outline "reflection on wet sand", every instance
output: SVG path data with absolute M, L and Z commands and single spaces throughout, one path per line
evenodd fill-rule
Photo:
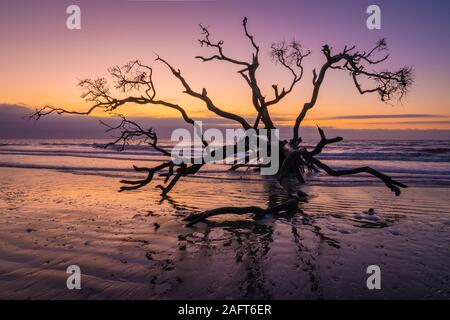
M 302 203 L 294 210 L 256 219 L 250 216 L 222 215 L 213 217 L 190 228 L 184 226 L 183 218 L 192 213 L 222 206 L 271 206 L 287 200 L 286 192 L 274 181 L 257 176 L 241 179 L 238 174 L 230 174 L 224 179 L 188 178 L 174 190 L 170 197 L 161 198 L 154 189 L 118 194 L 115 178 L 26 169 L 5 169 L 0 176 L 0 225 L 0 287 L 4 295 L 13 298 L 71 298 L 83 299 L 106 298 L 214 299 L 243 298 L 253 299 L 402 298 L 448 297 L 448 268 L 450 264 L 446 242 L 449 236 L 450 214 L 447 207 L 448 188 L 410 188 L 400 197 L 391 196 L 384 188 L 371 186 L 342 187 L 303 186 L 302 190 L 311 196 L 308 203 Z M 383 272 L 382 291 L 371 291 L 366 288 L 366 266 L 378 264 Z M 68 291 L 65 284 L 67 265 L 78 264 L 82 271 L 82 291 Z
M 254 220 L 246 218 L 234 217 L 229 222 L 230 216 L 211 221 L 206 220 L 205 233 L 198 237 L 198 232 L 194 232 L 187 237 L 183 234 L 177 237 L 184 239 L 188 238 L 195 239 L 187 242 L 201 248 L 206 255 L 214 255 L 218 240 L 224 246 L 231 246 L 235 243 L 235 263 L 243 265 L 244 275 L 239 285 L 239 289 L 242 298 L 273 299 L 265 274 L 266 270 L 265 266 L 267 255 L 271 249 L 271 245 L 274 241 L 275 221 L 290 226 L 292 241 L 296 248 L 295 252 L 297 263 L 297 268 L 308 274 L 310 290 L 317 299 L 324 298 L 321 289 L 320 280 L 316 266 L 315 255 L 324 244 L 337 249 L 341 248 L 338 240 L 327 236 L 321 231 L 321 227 L 316 224 L 316 216 L 306 214 L 300 206 L 295 209 L 287 211 L 277 215 Z M 289 199 L 286 192 L 275 180 L 265 179 L 263 193 L 267 198 L 267 206 L 271 207 Z M 186 205 L 176 201 L 172 197 L 166 196 L 160 202 L 166 201 L 183 217 L 186 211 L 198 211 L 199 209 L 192 205 Z M 336 216 L 337 218 L 357 222 L 359 227 L 368 228 L 381 228 L 388 225 L 384 222 L 361 221 L 344 216 Z M 306 244 L 301 235 L 306 229 L 311 231 L 315 237 L 316 247 L 309 248 L 310 238 Z M 212 241 L 209 236 L 212 232 L 216 234 Z M 222 235 L 217 238 L 217 234 Z

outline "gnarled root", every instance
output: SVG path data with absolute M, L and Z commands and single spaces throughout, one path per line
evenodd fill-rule
M 331 176 L 338 176 L 351 175 L 361 173 L 367 173 L 382 180 L 388 188 L 396 194 L 396 196 L 399 196 L 401 192 L 401 188 L 407 188 L 407 185 L 397 181 L 386 175 L 370 167 L 362 167 L 350 169 L 340 170 L 335 170 L 326 165 L 320 161 L 316 159 L 312 158 L 313 163 L 323 170 Z
M 342 141 L 343 139 L 340 137 L 330 139 L 326 138 L 324 131 L 319 127 L 318 128 L 321 139 L 315 148 L 311 151 L 304 152 L 302 155 L 306 161 L 312 165 L 323 170 L 331 176 L 339 176 L 352 175 L 362 173 L 366 173 L 371 175 L 379 179 L 384 182 L 386 186 L 398 196 L 399 196 L 401 192 L 401 188 L 407 188 L 407 185 L 397 181 L 386 175 L 377 170 L 367 166 L 349 169 L 339 170 L 335 170 L 331 168 L 327 165 L 314 157 L 315 156 L 321 153 L 323 149 L 326 145 Z
M 212 216 L 223 214 L 253 214 L 257 217 L 260 217 L 270 213 L 278 213 L 286 210 L 293 209 L 297 208 L 298 203 L 298 199 L 289 199 L 289 200 L 281 204 L 270 207 L 264 209 L 260 207 L 255 206 L 241 207 L 223 207 L 205 211 L 204 212 L 192 214 L 183 219 L 184 221 L 188 221 L 185 227 L 189 227 Z

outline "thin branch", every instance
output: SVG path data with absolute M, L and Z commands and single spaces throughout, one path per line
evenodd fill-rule
M 346 46 L 340 53 L 333 55 L 329 46 L 325 44 L 322 48 L 322 52 L 326 59 L 318 74 L 313 69 L 313 90 L 311 98 L 308 102 L 304 103 L 293 127 L 293 137 L 291 141 L 292 146 L 298 145 L 299 137 L 299 128 L 308 111 L 314 107 L 317 101 L 320 89 L 326 74 L 329 69 L 345 70 L 349 72 L 357 89 L 360 94 L 373 93 L 378 93 L 381 101 L 386 102 L 396 97 L 402 99 L 413 82 L 413 69 L 410 67 L 404 67 L 394 72 L 388 71 L 383 71 L 379 72 L 373 71 L 367 71 L 364 63 L 371 65 L 376 65 L 382 63 L 388 58 L 387 54 L 380 58 L 376 59 L 376 53 L 387 50 L 386 39 L 382 39 L 367 53 L 358 51 L 354 52 L 355 46 L 349 48 Z M 369 89 L 363 89 L 358 77 L 365 77 L 365 79 L 374 81 L 376 86 Z
M 254 49 L 252 56 L 251 62 L 247 62 L 231 58 L 223 53 L 223 41 L 212 42 L 210 38 L 210 34 L 207 28 L 201 25 L 200 24 L 204 38 L 199 40 L 201 45 L 214 48 L 217 50 L 217 54 L 208 57 L 200 56 L 195 57 L 205 62 L 213 60 L 221 60 L 230 62 L 236 65 L 246 66 L 237 72 L 241 75 L 252 90 L 252 102 L 254 107 L 257 112 L 257 116 L 253 126 L 252 127 L 256 129 L 258 126 L 261 119 L 266 128 L 270 129 L 274 128 L 274 125 L 267 110 L 267 106 L 263 94 L 262 94 L 256 78 L 256 72 L 259 66 L 259 47 L 256 43 L 253 36 L 249 33 L 247 23 L 248 19 L 245 17 L 242 22 L 245 35 L 250 41 Z
M 229 62 L 238 65 L 242 65 L 248 67 L 251 65 L 246 62 L 231 58 L 224 54 L 223 49 L 223 45 L 224 41 L 222 40 L 215 42 L 211 41 L 210 36 L 210 32 L 207 28 L 200 24 L 200 28 L 202 29 L 203 38 L 198 40 L 201 46 L 211 47 L 217 49 L 218 53 L 210 57 L 198 56 L 194 57 L 205 62 L 213 60 L 221 60 Z
M 272 44 L 271 49 L 272 49 L 271 54 L 272 58 L 275 62 L 279 63 L 284 67 L 291 73 L 293 77 L 292 81 L 287 89 L 283 88 L 280 93 L 276 84 L 272 85 L 275 95 L 274 99 L 266 102 L 266 106 L 270 106 L 279 102 L 291 92 L 296 84 L 302 79 L 304 71 L 303 63 L 303 59 L 309 56 L 311 52 L 308 50 L 304 51 L 300 43 L 295 40 L 288 44 L 284 42 L 276 44 Z M 295 67 L 299 69 L 297 72 L 294 68 Z
M 161 153 L 165 156 L 171 156 L 171 153 L 157 145 L 158 139 L 156 133 L 152 128 L 147 129 L 143 129 L 140 125 L 133 121 L 129 120 L 124 116 L 120 114 L 116 115 L 121 119 L 120 123 L 116 126 L 111 126 L 100 119 L 100 123 L 108 128 L 106 132 L 120 131 L 120 136 L 113 141 L 99 147 L 106 149 L 113 146 L 120 145 L 119 151 L 123 151 L 125 147 L 131 144 L 147 144 L 157 151 Z
M 173 67 L 165 60 L 158 56 L 155 60 L 160 61 L 166 65 L 171 71 L 174 76 L 179 79 L 185 90 L 184 92 L 191 96 L 192 96 L 201 100 L 205 103 L 208 109 L 213 112 L 220 117 L 228 119 L 233 120 L 241 124 L 244 129 L 250 129 L 251 127 L 247 121 L 242 117 L 236 114 L 225 111 L 216 106 L 209 97 L 205 88 L 204 87 L 201 93 L 194 91 L 183 76 L 181 75 L 181 71 L 177 70 Z

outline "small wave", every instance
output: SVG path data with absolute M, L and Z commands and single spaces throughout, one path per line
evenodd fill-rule
M 338 160 L 372 160 L 395 161 L 399 161 L 432 162 L 450 162 L 450 153 L 430 152 L 427 153 L 423 152 L 409 152 L 402 150 L 403 151 L 390 153 L 386 152 L 367 152 L 335 153 L 330 153 L 324 152 L 318 156 L 319 159 Z
M 15 146 L 24 146 L 27 144 L 12 143 L 0 143 L 0 147 L 4 147 Z
M 67 151 L 57 152 L 21 151 L 6 151 L 0 150 L 0 155 L 18 155 L 31 156 L 54 157 L 75 157 L 93 159 L 106 159 L 110 160 L 131 161 L 165 161 L 166 159 L 151 157 L 154 155 L 160 155 L 155 153 L 146 154 L 130 153 L 112 153 L 104 152 L 106 153 L 99 152 L 95 153 L 83 152 L 65 152 Z M 146 157 L 125 157 L 130 155 L 143 156 L 148 156 Z
M 66 142 L 62 143 L 58 142 L 39 142 L 38 145 L 47 146 L 73 146 L 90 147 L 94 147 L 97 145 L 94 143 L 72 143 Z
M 121 177 L 140 176 L 133 168 L 84 167 L 49 165 L 26 164 L 14 163 L 0 163 L 0 167 L 9 168 L 31 169 L 52 170 L 81 175 L 89 175 L 109 177 Z M 310 185 L 347 186 L 380 185 L 383 183 L 372 176 L 363 174 L 359 175 L 346 176 L 337 178 L 329 176 L 323 173 L 319 173 L 306 176 L 307 183 Z M 256 173 L 232 172 L 225 171 L 220 168 L 207 168 L 195 175 L 185 177 L 185 179 L 199 179 L 236 181 L 252 183 L 263 180 L 269 179 L 270 180 L 275 177 L 267 176 L 262 176 Z M 450 175 L 427 174 L 402 174 L 397 172 L 393 172 L 392 177 L 399 180 L 411 186 L 450 186 Z M 390 173 L 388 169 L 383 172 Z
M 413 152 L 405 150 L 400 152 L 360 151 L 343 150 L 339 149 L 321 153 L 317 158 L 327 160 L 368 160 L 420 162 L 450 162 L 450 150 L 445 148 L 438 149 L 423 149 L 428 151 L 419 152 L 417 151 Z M 81 148 L 77 149 L 65 148 L 56 149 L 28 148 L 23 148 L 23 145 L 4 144 L 0 150 L 0 154 L 8 154 L 46 156 L 55 156 L 59 155 L 64 156 L 84 157 L 88 155 L 93 158 L 96 155 L 103 157 L 107 155 L 114 157 L 121 157 L 126 155 L 131 156 L 138 156 L 143 157 L 142 160 L 147 160 L 146 157 L 160 155 L 160 152 L 148 148 L 136 147 L 126 149 L 122 152 L 116 148 L 105 149 L 93 148 Z M 172 150 L 168 147 L 165 147 L 166 150 Z M 197 155 L 201 152 L 195 152 Z
M 45 146 L 49 146 L 72 147 L 77 147 L 94 148 L 99 149 L 97 148 L 103 149 L 104 147 L 108 142 L 102 143 L 72 143 L 66 142 L 62 143 L 56 142 L 42 142 L 37 145 Z M 151 150 L 152 148 L 151 146 L 141 144 L 143 145 L 129 145 L 125 146 L 125 150 Z M 123 147 L 120 145 L 113 145 L 108 147 L 108 149 L 113 150 L 119 150 Z M 164 148 L 170 148 L 173 146 L 169 144 L 158 144 L 159 147 Z
M 0 145 L 0 167 L 56 170 L 73 173 L 95 175 L 128 175 L 135 172 L 131 166 L 136 162 L 145 161 L 150 166 L 154 163 L 167 160 L 147 145 L 136 145 L 128 146 L 123 152 L 118 152 L 117 147 L 108 149 L 100 149 L 95 147 L 109 141 L 79 140 L 56 140 L 38 141 L 12 140 L 2 139 Z M 446 141 L 352 141 L 340 144 L 328 146 L 318 158 L 325 160 L 333 169 L 346 169 L 363 165 L 367 165 L 405 181 L 422 184 L 449 184 L 450 176 L 450 143 Z M 259 175 L 252 176 L 240 171 L 237 176 L 227 172 L 223 164 L 205 166 L 200 173 L 201 177 L 214 179 L 221 178 L 239 179 L 243 174 L 245 179 L 261 179 Z M 377 180 L 372 177 L 361 174 L 352 179 L 362 183 L 371 183 Z M 319 175 L 313 179 L 314 183 L 335 183 L 325 175 Z M 174 143 L 163 139 L 160 145 L 170 151 Z M 346 179 L 342 177 L 336 180 L 337 184 L 345 183 Z M 313 147 L 315 143 L 305 143 Z M 56 157 L 66 157 L 60 159 Z
M 128 172 L 135 172 L 133 168 L 128 169 L 124 168 L 117 168 L 95 167 L 77 167 L 65 166 L 45 165 L 41 165 L 14 163 L 0 163 L 0 167 L 11 168 L 37 169 L 55 170 L 62 171 L 105 171 Z

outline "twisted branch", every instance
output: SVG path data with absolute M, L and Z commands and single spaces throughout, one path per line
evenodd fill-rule
M 298 203 L 298 199 L 290 199 L 283 203 L 263 209 L 263 208 L 257 206 L 241 207 L 223 207 L 205 211 L 204 212 L 192 214 L 182 220 L 187 221 L 186 227 L 192 226 L 210 217 L 219 215 L 224 214 L 237 214 L 241 215 L 250 214 L 254 214 L 255 218 L 261 217 L 267 214 L 275 214 L 279 213 L 283 211 L 290 210 L 297 208 Z
M 348 72 L 352 78 L 355 86 L 360 94 L 373 93 L 377 93 L 381 101 L 387 102 L 395 98 L 402 99 L 405 95 L 413 82 L 413 71 L 412 67 L 403 67 L 396 71 L 383 71 L 379 72 L 367 70 L 367 65 L 377 65 L 388 59 L 388 53 L 380 58 L 376 58 L 377 53 L 383 52 L 387 50 L 386 39 L 382 39 L 368 52 L 354 52 L 355 46 L 348 48 L 347 46 L 340 52 L 334 55 L 332 54 L 331 49 L 327 44 L 322 47 L 322 52 L 326 59 L 318 74 L 314 68 L 313 73 L 313 92 L 310 100 L 304 104 L 295 122 L 293 129 L 293 137 L 290 143 L 294 146 L 298 145 L 301 141 L 299 137 L 299 128 L 308 111 L 316 105 L 320 89 L 326 74 L 329 69 L 343 70 Z M 361 77 L 374 82 L 375 86 L 368 89 L 363 89 L 359 78 Z

